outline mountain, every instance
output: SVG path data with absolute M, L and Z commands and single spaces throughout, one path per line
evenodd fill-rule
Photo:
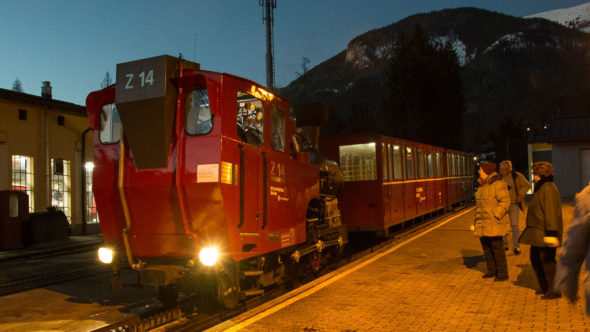
M 502 141 L 505 136 L 526 142 L 526 128 L 541 129 L 558 116 L 587 114 L 590 106 L 590 35 L 542 18 L 520 18 L 476 8 L 459 8 L 414 15 L 382 28 L 373 30 L 354 38 L 343 51 L 313 68 L 281 90 L 281 94 L 296 102 L 319 101 L 330 103 L 334 110 L 330 124 L 323 129 L 328 132 L 349 133 L 375 133 L 370 117 L 371 109 L 382 107 L 384 75 L 390 63 L 396 38 L 402 32 L 408 34 L 418 23 L 431 37 L 432 41 L 451 42 L 463 68 L 463 80 L 467 111 L 462 120 L 464 129 L 462 133 L 463 149 L 474 152 L 497 151 L 498 156 L 511 157 L 510 151 L 516 144 Z
M 573 7 L 548 11 L 527 16 L 524 18 L 542 18 L 559 23 L 565 26 L 577 29 L 586 32 L 590 32 L 590 2 Z

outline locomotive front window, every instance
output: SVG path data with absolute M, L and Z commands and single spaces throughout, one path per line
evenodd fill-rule
M 340 165 L 344 176 L 344 181 L 358 181 L 377 180 L 376 162 L 376 143 L 368 143 L 366 144 L 362 144 L 339 146 Z
M 238 135 L 243 142 L 260 147 L 264 142 L 264 109 L 262 101 L 251 95 L 241 91 L 237 91 L 237 127 Z
M 100 131 L 99 135 L 101 143 L 106 144 L 111 144 L 119 142 L 121 134 L 122 125 L 118 113 L 115 103 L 103 105 L 101 112 L 100 121 Z
M 191 91 L 187 94 L 185 102 L 185 130 L 190 135 L 203 135 L 208 133 L 212 130 L 213 126 L 209 100 L 206 88 L 200 88 Z
M 273 106 L 271 113 L 271 141 L 273 149 L 280 151 L 285 151 L 285 118 L 284 111 L 277 107 Z

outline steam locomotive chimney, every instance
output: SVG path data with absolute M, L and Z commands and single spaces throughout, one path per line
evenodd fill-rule
M 52 99 L 52 89 L 50 81 L 43 81 L 42 84 L 42 88 L 41 95 L 43 98 Z

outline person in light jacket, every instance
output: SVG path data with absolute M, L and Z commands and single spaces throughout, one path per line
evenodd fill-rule
M 548 162 L 537 162 L 532 165 L 532 170 L 534 178 L 534 192 L 528 207 L 526 219 L 526 227 L 520 238 L 521 243 L 531 245 L 530 254 L 530 259 L 538 281 L 541 290 L 544 294 L 543 299 L 553 299 L 561 297 L 562 295 L 553 291 L 553 286 L 556 268 L 556 250 L 561 244 L 563 228 L 561 200 L 559 191 L 553 181 L 553 166 Z
M 487 267 L 487 272 L 482 276 L 485 278 L 495 277 L 495 281 L 501 281 L 508 280 L 508 271 L 505 253 L 503 243 L 503 236 L 507 233 L 508 229 L 509 219 L 507 214 L 510 203 L 510 198 L 506 183 L 503 181 L 503 177 L 496 172 L 496 164 L 491 162 L 481 161 L 479 171 L 481 185 L 476 192 L 476 211 L 474 225 L 474 234 L 480 237 L 480 241 L 483 249 Z
M 579 275 L 582 263 L 586 260 L 585 268 L 586 275 L 590 275 L 590 185 L 587 185 L 576 197 L 576 203 L 573 217 L 568 227 L 564 243 L 559 256 L 554 286 L 554 290 L 562 292 L 570 302 L 575 303 L 578 299 L 578 289 Z M 586 303 L 586 314 L 590 316 L 590 278 L 586 277 L 584 283 Z
M 524 210 L 524 197 L 530 188 L 530 184 L 522 174 L 513 170 L 511 161 L 505 160 L 500 163 L 499 167 L 500 173 L 507 184 L 510 197 L 510 205 L 508 213 L 510 218 L 510 222 L 512 233 L 513 250 L 515 255 L 519 255 L 521 251 L 519 244 L 519 212 Z M 506 250 L 508 250 L 508 233 L 504 238 L 504 245 Z

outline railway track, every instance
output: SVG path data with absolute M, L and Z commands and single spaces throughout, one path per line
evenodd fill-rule
M 138 314 L 130 315 L 127 319 L 93 330 L 93 332 L 130 331 L 145 331 L 149 330 L 166 331 L 199 331 L 212 327 L 280 296 L 292 289 L 283 284 L 264 291 L 263 295 L 241 302 L 235 309 L 218 311 L 199 310 L 197 296 L 187 296 L 178 301 L 176 305 L 170 308 L 160 307 L 148 310 Z M 472 203 L 460 207 L 451 212 L 438 215 L 427 220 L 406 225 L 399 232 L 391 234 L 389 238 L 383 240 L 371 242 L 369 246 L 352 246 L 344 253 L 344 258 L 322 268 L 320 276 L 312 277 L 307 276 L 305 280 L 300 280 L 302 285 L 350 263 L 372 254 L 386 249 L 417 233 L 434 226 L 452 215 L 472 206 Z

